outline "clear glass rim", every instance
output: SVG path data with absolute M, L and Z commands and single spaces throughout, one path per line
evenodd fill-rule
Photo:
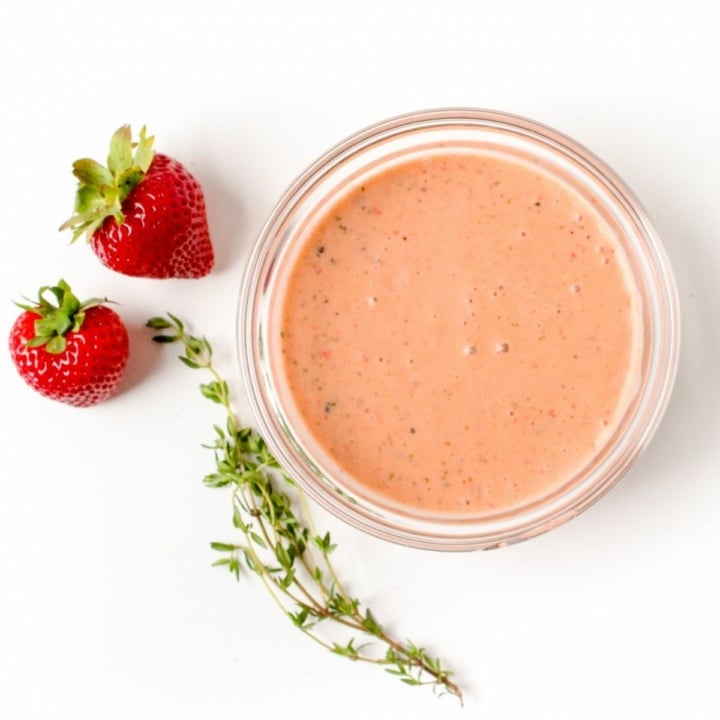
M 330 512 L 354 526 L 380 538 L 418 548 L 438 550 L 467 550 L 499 547 L 540 534 L 576 516 L 602 497 L 628 470 L 654 435 L 669 401 L 677 369 L 680 332 L 679 304 L 672 270 L 662 243 L 639 201 L 620 177 L 584 146 L 548 126 L 514 114 L 473 108 L 441 108 L 400 115 L 362 129 L 329 149 L 294 180 L 280 198 L 262 228 L 252 249 L 241 285 L 237 310 L 237 349 L 241 375 L 253 418 L 274 455 L 310 497 Z M 430 129 L 462 126 L 491 128 L 540 141 L 556 152 L 568 154 L 601 182 L 615 203 L 631 218 L 644 249 L 645 279 L 651 300 L 649 361 L 636 409 L 616 447 L 611 450 L 602 475 L 555 502 L 543 504 L 531 512 L 508 513 L 508 517 L 497 520 L 422 517 L 366 502 L 338 486 L 332 478 L 320 477 L 311 469 L 312 462 L 292 442 L 292 430 L 283 425 L 282 413 L 268 388 L 268 371 L 263 362 L 264 353 L 261 317 L 264 292 L 273 269 L 269 254 L 270 247 L 278 242 L 277 231 L 311 186 L 349 157 L 388 137 Z

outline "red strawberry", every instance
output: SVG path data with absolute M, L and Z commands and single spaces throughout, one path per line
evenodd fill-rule
M 25 310 L 15 321 L 9 337 L 10 354 L 20 374 L 29 385 L 46 397 L 75 406 L 86 407 L 104 400 L 116 390 L 127 363 L 129 352 L 129 340 L 127 330 L 118 314 L 102 303 L 106 300 L 93 299 L 81 304 L 62 279 L 57 286 L 40 288 L 37 305 L 17 304 Z M 54 304 L 44 296 L 50 292 L 58 303 Z
M 75 203 L 75 213 L 60 229 L 73 229 L 73 241 L 85 233 L 94 251 L 106 266 L 126 275 L 157 278 L 177 277 L 196 278 L 207 275 L 213 267 L 214 253 L 209 234 L 204 197 L 200 184 L 180 162 L 152 150 L 153 137 L 146 137 L 143 127 L 137 144 L 132 143 L 130 127 L 126 125 L 117 130 L 111 141 L 107 167 L 91 159 L 80 159 L 73 164 L 73 172 L 79 182 Z

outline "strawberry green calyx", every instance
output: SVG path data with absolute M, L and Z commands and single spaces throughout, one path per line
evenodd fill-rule
M 59 354 L 65 351 L 66 345 L 66 333 L 79 331 L 85 319 L 85 311 L 91 307 L 99 306 L 108 301 L 107 299 L 93 298 L 82 303 L 77 298 L 72 292 L 70 287 L 64 280 L 60 280 L 56 286 L 44 286 L 40 288 L 37 303 L 31 304 L 16 303 L 20 308 L 40 316 L 34 323 L 35 336 L 27 341 L 28 347 L 37 347 L 44 346 L 46 351 L 52 354 Z M 48 293 L 55 297 L 55 303 L 45 297 Z
M 88 241 L 108 216 L 113 216 L 119 225 L 124 221 L 122 204 L 132 189 L 142 181 L 153 160 L 155 153 L 153 148 L 154 136 L 147 137 L 145 126 L 141 129 L 138 142 L 133 144 L 130 125 L 124 125 L 113 134 L 106 166 L 88 158 L 77 160 L 73 165 L 73 173 L 78 180 L 78 186 L 75 199 L 74 215 L 59 227 L 61 231 L 68 229 L 73 230 L 72 241 L 76 241 L 84 233 Z

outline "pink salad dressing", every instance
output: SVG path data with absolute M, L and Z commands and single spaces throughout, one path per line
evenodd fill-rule
M 618 242 L 591 202 L 533 165 L 488 154 L 450 151 L 404 162 L 360 181 L 311 227 L 288 275 L 280 318 L 284 372 L 294 404 L 312 436 L 350 480 L 389 501 L 424 511 L 476 515 L 508 510 L 540 498 L 563 486 L 599 449 L 618 423 L 637 378 L 638 323 L 634 290 Z

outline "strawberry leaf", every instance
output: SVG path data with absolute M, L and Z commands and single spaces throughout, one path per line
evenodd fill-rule
M 52 354 L 60 354 L 65 351 L 66 347 L 66 341 L 65 337 L 61 336 L 55 336 L 50 338 L 47 342 L 45 346 L 46 351 Z
M 132 145 L 131 130 L 129 125 L 124 125 L 113 134 L 110 144 L 110 151 L 108 157 L 108 169 L 114 178 L 118 178 L 123 173 L 132 166 L 133 159 L 132 154 Z
M 140 129 L 139 140 L 136 148 L 134 165 L 143 172 L 147 172 L 154 157 L 155 152 L 152 147 L 154 142 L 154 136 L 146 137 L 146 127 L 144 126 Z
M 72 328 L 74 323 L 67 315 L 60 311 L 57 311 L 51 315 L 38 319 L 34 324 L 36 336 L 49 338 L 55 334 L 59 335 L 63 335 Z
M 114 182 L 114 178 L 110 171 L 95 160 L 85 158 L 73 162 L 73 173 L 78 180 L 84 185 L 99 188 L 105 185 L 112 186 Z
M 106 199 L 98 187 L 87 185 L 81 185 L 78 189 L 75 201 L 75 210 L 78 215 L 87 215 L 89 218 L 94 216 L 95 211 L 106 203 Z

